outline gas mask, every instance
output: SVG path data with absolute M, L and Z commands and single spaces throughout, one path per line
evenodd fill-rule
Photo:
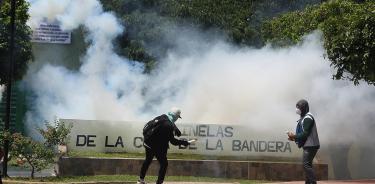
M 296 108 L 296 114 L 301 115 L 301 110 L 298 108 Z
M 173 117 L 172 122 L 175 123 L 177 121 L 178 117 L 174 116 L 171 117 Z

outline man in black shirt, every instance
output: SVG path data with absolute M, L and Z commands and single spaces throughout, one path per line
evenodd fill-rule
M 159 163 L 160 167 L 158 175 L 157 184 L 162 184 L 165 176 L 168 164 L 167 156 L 167 152 L 169 147 L 169 142 L 175 145 L 182 145 L 186 146 L 190 144 L 184 140 L 179 140 L 174 137 L 174 134 L 181 135 L 181 133 L 178 129 L 174 123 L 179 118 L 181 118 L 181 110 L 174 107 L 171 111 L 166 114 L 161 115 L 151 120 L 157 122 L 158 126 L 154 131 L 151 136 L 144 140 L 144 144 L 146 156 L 142 166 L 139 179 L 137 183 L 140 184 L 145 184 L 144 179 L 149 166 L 151 163 L 154 156 L 155 156 Z

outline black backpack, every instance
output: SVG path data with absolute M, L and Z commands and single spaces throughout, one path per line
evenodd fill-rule
M 160 126 L 161 125 L 159 116 L 152 120 L 146 123 L 143 129 L 143 131 L 144 141 L 149 140 L 151 137 L 156 131 Z

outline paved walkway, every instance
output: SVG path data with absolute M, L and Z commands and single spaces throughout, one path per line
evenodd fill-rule
M 344 181 L 336 180 L 322 181 L 318 181 L 318 184 L 375 184 L 375 179 L 371 180 L 356 180 Z M 214 184 L 216 183 L 202 182 L 165 182 L 165 184 Z M 302 181 L 293 181 L 291 182 L 273 182 L 268 184 L 303 184 L 306 182 Z M 235 183 L 219 183 L 222 184 L 237 184 Z
M 318 184 L 375 184 L 375 179 L 373 180 L 361 180 L 341 181 L 337 180 L 333 181 L 334 180 L 326 181 L 318 181 Z M 119 182 L 121 181 L 115 182 L 104 182 L 106 181 L 98 182 L 92 182 L 88 181 L 86 182 L 67 182 L 64 184 L 69 184 L 73 183 L 78 184 L 135 184 L 135 182 Z M 165 182 L 165 184 L 239 184 L 237 183 L 223 183 L 203 182 Z M 3 183 L 8 184 L 55 184 L 57 183 L 45 182 L 26 182 L 28 181 L 21 182 L 6 180 L 4 180 Z M 278 182 L 268 183 L 271 184 L 304 184 L 304 181 L 295 181 L 291 182 Z
M 118 181 L 108 182 L 104 181 L 98 182 L 92 182 L 89 181 L 85 182 L 70 182 L 60 183 L 63 184 L 134 184 L 137 182 L 124 182 Z M 56 184 L 58 183 L 50 182 L 37 182 L 21 181 L 3 180 L 3 183 L 6 184 Z M 238 183 L 222 183 L 204 182 L 166 182 L 163 184 L 240 184 Z M 152 184 L 154 183 L 149 183 Z
M 368 180 L 334 180 L 322 181 L 318 181 L 318 184 L 375 184 L 375 179 L 370 179 Z M 30 175 L 30 170 L 28 169 L 24 169 L 20 168 L 10 167 L 8 171 L 8 175 L 12 177 L 29 177 Z M 119 181 L 111 182 L 106 181 L 98 182 L 86 181 L 88 182 L 71 182 L 69 183 L 84 184 L 135 184 L 135 182 L 123 182 Z M 3 180 L 3 183 L 14 184 L 55 184 L 57 183 L 47 182 L 34 182 L 7 180 Z M 238 183 L 224 183 L 202 182 L 179 182 L 167 181 L 163 184 L 240 184 Z M 39 177 L 54 176 L 54 172 L 52 167 L 48 169 L 44 170 L 41 172 L 37 172 L 35 173 L 35 177 Z M 267 184 L 304 184 L 304 181 L 292 181 L 290 182 L 270 182 Z M 64 183 L 68 184 L 69 182 Z M 149 183 L 152 184 L 154 183 Z
M 371 179 L 371 180 L 340 180 L 334 180 L 322 181 L 318 181 L 318 184 L 375 184 L 375 179 Z M 304 184 L 304 181 L 295 181 L 291 182 L 276 182 L 271 184 L 274 184 L 276 183 L 281 184 Z

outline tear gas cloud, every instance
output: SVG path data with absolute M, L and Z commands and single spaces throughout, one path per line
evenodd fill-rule
M 85 40 L 88 46 L 80 61 L 81 67 L 77 70 L 71 70 L 63 66 L 47 64 L 43 61 L 36 61 L 30 65 L 28 73 L 24 80 L 25 87 L 29 92 L 29 110 L 26 115 L 26 125 L 31 135 L 36 126 L 42 126 L 45 120 L 53 121 L 54 117 L 79 119 L 122 120 L 144 122 L 162 113 L 166 113 L 173 105 L 182 108 L 183 122 L 237 124 L 246 125 L 263 136 L 267 134 L 274 139 L 286 140 L 285 130 L 293 130 L 296 124 L 295 103 L 303 97 L 310 102 L 310 110 L 315 116 L 323 152 L 334 158 L 344 158 L 333 162 L 336 178 L 347 177 L 341 163 L 348 163 L 345 154 L 360 161 L 357 177 L 375 176 L 370 171 L 375 161 L 371 156 L 375 150 L 367 146 L 375 143 L 371 135 L 375 128 L 375 88 L 364 83 L 354 87 L 353 82 L 332 80 L 333 71 L 328 60 L 323 57 L 325 52 L 322 46 L 321 33 L 315 32 L 305 37 L 304 42 L 289 48 L 272 48 L 268 46 L 258 49 L 234 46 L 224 41 L 224 39 L 210 33 L 184 28 L 174 30 L 177 34 L 166 33 L 166 39 L 175 41 L 175 48 L 168 51 L 158 67 L 149 74 L 143 74 L 144 66 L 136 61 L 132 61 L 115 54 L 112 43 L 113 39 L 122 32 L 123 27 L 112 13 L 103 12 L 100 2 L 93 0 L 72 0 L 68 1 L 50 0 L 31 1 L 30 11 L 31 19 L 29 23 L 32 27 L 41 21 L 58 22 L 65 30 L 72 30 L 82 26 L 85 30 Z M 356 155 L 348 151 L 353 143 L 364 152 Z M 60 51 L 51 49 L 38 53 L 49 55 Z M 336 148 L 339 144 L 345 146 Z
M 256 130 L 285 135 L 284 130 L 293 129 L 298 116 L 294 114 L 295 104 L 302 97 L 310 102 L 310 109 L 316 116 L 319 131 L 322 141 L 331 139 L 332 132 L 340 132 L 344 136 L 336 140 L 345 142 L 362 136 L 362 138 L 371 139 L 363 134 L 369 126 L 373 126 L 375 90 L 373 86 L 362 84 L 355 86 L 349 81 L 335 81 L 331 79 L 332 71 L 327 60 L 323 56 L 324 52 L 319 31 L 307 36 L 301 44 L 289 48 L 275 49 L 268 46 L 260 49 L 233 46 L 221 40 L 201 41 L 208 34 L 192 30 L 188 31 L 175 38 L 177 47 L 169 52 L 159 67 L 150 74 L 143 74 L 143 65 L 119 56 L 113 50 L 112 40 L 122 32 L 123 28 L 112 13 L 103 12 L 99 1 L 76 1 L 40 0 L 31 2 L 30 12 L 31 16 L 30 25 L 35 25 L 40 21 L 58 22 L 65 30 L 71 30 L 83 25 L 87 32 L 86 39 L 89 46 L 81 61 L 82 65 L 78 71 L 71 71 L 61 66 L 47 64 L 36 69 L 31 66 L 25 81 L 26 86 L 33 94 L 33 107 L 27 114 L 27 125 L 32 128 L 46 120 L 50 120 L 55 117 L 85 119 L 129 120 L 144 121 L 167 111 L 172 105 L 182 108 L 183 122 L 244 124 Z
M 65 1 L 53 0 L 32 0 L 30 10 L 30 26 L 35 26 L 41 21 L 58 22 L 64 30 L 72 30 L 82 26 L 85 30 L 85 40 L 88 46 L 80 61 L 81 65 L 78 70 L 70 70 L 63 66 L 47 64 L 39 65 L 44 61 L 36 61 L 30 65 L 28 73 L 24 80 L 25 88 L 30 91 L 31 107 L 26 116 L 26 125 L 30 133 L 37 126 L 42 126 L 44 120 L 52 121 L 56 116 L 62 118 L 139 121 L 144 122 L 162 113 L 166 113 L 173 105 L 182 108 L 183 122 L 237 124 L 246 125 L 260 134 L 268 134 L 272 137 L 286 139 L 285 130 L 293 130 L 298 118 L 295 113 L 295 103 L 303 97 L 310 102 L 310 110 L 315 116 L 322 145 L 349 145 L 354 142 L 358 145 L 373 145 L 372 133 L 375 129 L 375 102 L 375 88 L 364 83 L 354 86 L 351 82 L 332 80 L 333 69 L 329 65 L 329 61 L 322 56 L 326 53 L 322 46 L 321 33 L 315 32 L 307 36 L 302 43 L 289 48 L 272 48 L 268 46 L 258 49 L 234 46 L 207 32 L 183 28 L 175 31 L 181 34 L 166 34 L 166 39 L 175 41 L 175 48 L 168 51 L 161 63 L 151 74 L 143 74 L 144 66 L 136 61 L 131 61 L 116 54 L 113 49 L 112 40 L 123 31 L 123 27 L 112 13 L 103 12 L 100 2 L 93 0 L 69 0 Z M 56 52 L 60 51 L 47 50 L 45 54 L 51 55 L 51 51 Z M 375 163 L 373 159 L 364 163 Z

